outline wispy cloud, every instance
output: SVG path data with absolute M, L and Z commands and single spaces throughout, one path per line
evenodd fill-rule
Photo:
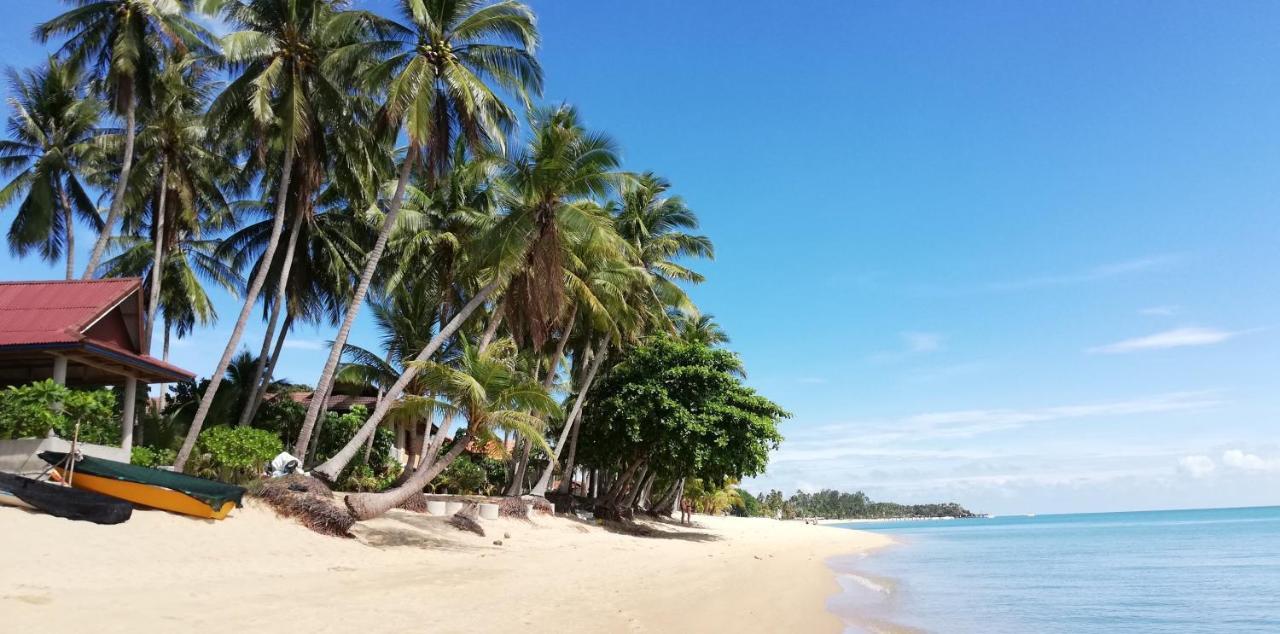
M 1223 464 L 1230 467 L 1247 471 L 1270 472 L 1280 472 L 1280 459 L 1269 459 L 1237 449 L 1225 450 L 1222 457 Z
M 1116 354 L 1184 347 L 1211 345 L 1226 341 L 1246 332 L 1244 331 L 1228 331 L 1212 328 L 1190 327 L 1181 327 L 1141 337 L 1128 339 L 1092 348 L 1087 352 L 1105 354 Z
M 328 348 L 327 343 L 323 341 L 307 339 L 286 339 L 283 345 L 284 348 L 298 350 L 324 350 Z
M 1051 287 L 1074 285 L 1106 280 L 1114 278 L 1166 268 L 1180 260 L 1180 255 L 1166 254 L 1105 264 L 1081 271 L 1035 276 L 1022 279 L 992 283 L 983 288 L 988 291 L 999 292 L 1030 290 Z
M 943 337 L 939 333 L 920 332 L 904 332 L 902 335 L 909 351 L 917 353 L 925 353 L 937 351 L 941 348 Z
M 1139 311 L 1140 314 L 1148 316 L 1155 316 L 1168 317 L 1176 315 L 1180 310 L 1180 306 L 1170 305 L 1164 305 L 1160 306 L 1155 306 L 1144 308 Z

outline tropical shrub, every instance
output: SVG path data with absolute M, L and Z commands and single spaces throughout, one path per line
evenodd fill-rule
M 268 462 L 283 450 L 283 444 L 278 436 L 268 431 L 249 427 L 238 427 L 216 426 L 204 430 L 197 439 L 195 455 L 188 466 L 190 471 L 196 475 L 234 483 L 245 483 L 259 476 Z
M 0 439 L 42 437 L 51 430 L 60 437 L 70 439 L 76 434 L 76 423 L 80 424 L 79 439 L 83 442 L 111 445 L 120 443 L 120 425 L 115 414 L 116 394 L 109 390 L 84 391 L 74 390 L 58 385 L 50 379 L 21 386 L 12 386 L 0 392 Z
M 154 468 L 161 466 L 172 465 L 177 453 L 171 449 L 156 449 L 151 447 L 141 446 L 132 447 L 131 454 L 131 463 L 135 465 Z
M 456 494 L 470 494 L 487 493 L 489 488 L 486 470 L 468 458 L 464 456 L 456 459 L 433 482 L 435 490 L 446 491 Z

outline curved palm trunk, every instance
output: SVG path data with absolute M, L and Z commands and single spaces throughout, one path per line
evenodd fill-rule
M 573 475 L 575 467 L 576 449 L 581 426 L 580 418 L 574 421 L 573 430 L 570 435 L 568 451 L 562 470 L 564 476 L 558 488 L 558 493 L 565 495 L 572 494 Z
M 336 369 L 355 319 L 362 305 L 396 219 L 402 206 L 404 195 L 411 172 L 412 166 L 418 153 L 416 144 L 411 144 L 402 166 L 394 195 L 375 243 L 367 258 L 365 266 L 341 325 L 332 345 L 330 353 L 317 383 L 316 390 L 320 391 L 330 388 L 334 380 Z M 305 455 L 310 432 L 320 414 L 320 405 L 313 401 L 308 410 L 297 440 L 295 455 Z
M 93 278 L 93 274 L 101 259 L 110 236 L 123 208 L 124 198 L 132 166 L 136 133 L 136 100 L 130 97 L 126 110 L 125 144 L 119 177 L 113 193 L 113 197 L 105 223 L 96 241 L 81 279 L 88 280 Z
M 147 306 L 144 340 L 144 350 L 149 350 L 153 336 L 162 284 L 163 276 L 163 253 L 164 247 L 165 209 L 167 198 L 167 185 L 168 167 L 167 163 L 162 164 L 159 199 L 154 212 L 153 225 L 155 229 L 151 286 L 149 300 Z
M 262 257 L 262 265 L 254 276 L 238 319 L 218 364 L 210 378 L 210 382 L 202 399 L 174 463 L 174 470 L 181 472 L 185 466 L 204 423 L 217 391 L 239 343 L 264 283 L 281 236 L 294 157 L 294 145 L 287 142 L 279 188 L 277 194 L 277 205 L 269 241 Z
M 277 324 L 284 307 L 287 293 L 287 284 L 303 219 L 303 213 L 297 213 L 292 226 L 286 249 L 267 329 L 255 368 L 254 376 L 251 384 L 253 391 L 241 413 L 238 423 L 239 427 L 248 425 L 254 413 L 258 409 L 259 401 L 264 390 L 259 387 L 262 383 Z
M 421 492 L 426 485 L 456 460 L 475 437 L 473 429 L 469 425 L 467 433 L 457 440 L 445 455 L 427 466 L 420 467 L 409 480 L 399 487 L 380 493 L 357 493 L 346 496 L 345 503 L 352 516 L 359 520 L 365 520 L 376 517 L 401 504 L 413 496 Z
M 540 496 L 544 495 L 556 465 L 569 435 L 578 424 L 586 397 L 597 373 L 607 355 L 607 348 L 602 341 L 599 352 L 592 361 L 581 389 L 555 447 L 548 463 L 530 495 Z M 567 471 L 567 475 L 571 475 L 571 471 Z
M 338 453 L 312 471 L 313 475 L 333 482 L 346 466 L 356 455 L 367 437 L 380 423 L 390 408 L 400 397 L 407 386 L 416 376 L 418 369 L 412 364 L 406 364 L 406 368 L 393 385 L 389 388 L 385 397 L 365 423 Z M 412 361 L 428 361 L 448 338 L 452 336 L 465 321 L 494 291 L 500 283 L 495 279 L 478 292 L 429 342 Z
M 75 236 L 73 212 L 70 200 L 63 185 L 59 184 L 58 189 L 60 196 L 63 209 L 64 219 L 64 226 L 66 257 L 66 264 L 65 279 L 70 280 L 74 279 L 74 260 Z

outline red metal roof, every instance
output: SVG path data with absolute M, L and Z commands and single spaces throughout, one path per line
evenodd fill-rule
M 39 346 L 64 347 L 70 345 L 94 354 L 110 357 L 128 365 L 159 370 L 163 373 L 193 378 L 193 373 L 147 355 L 138 341 L 138 331 L 141 327 L 141 281 L 135 278 L 77 281 L 0 282 L 0 349 Z M 112 317 L 113 322 L 94 330 L 99 336 L 86 334 L 105 316 L 118 309 L 120 314 Z
M 79 342 L 83 339 L 82 331 L 121 301 L 140 288 L 140 281 L 135 278 L 85 281 L 25 282 L 0 282 L 0 345 L 20 345 Z

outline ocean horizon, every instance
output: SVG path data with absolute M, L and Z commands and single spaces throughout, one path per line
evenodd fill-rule
M 1280 506 L 1254 507 L 1066 514 L 918 521 L 844 522 L 836 526 L 890 534 L 898 543 L 873 553 L 838 557 L 829 560 L 843 591 L 828 601 L 828 608 L 846 621 L 849 632 L 1209 632 L 1280 632 Z

